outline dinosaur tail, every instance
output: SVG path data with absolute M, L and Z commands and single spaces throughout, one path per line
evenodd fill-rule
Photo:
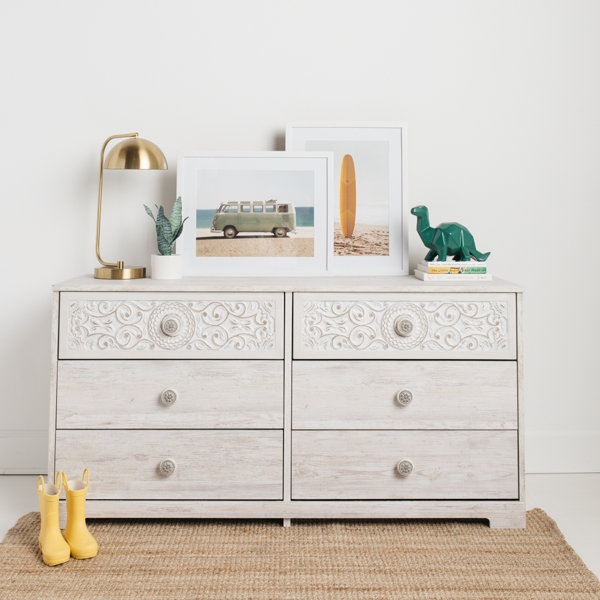
M 481 253 L 475 249 L 471 250 L 471 255 L 478 261 L 485 261 L 489 256 L 491 252 L 483 253 Z

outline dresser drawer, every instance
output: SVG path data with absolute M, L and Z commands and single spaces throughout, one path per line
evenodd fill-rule
M 84 466 L 90 469 L 92 480 L 88 495 L 89 499 L 282 499 L 283 447 L 283 431 L 221 431 L 100 430 L 80 431 L 58 430 L 56 434 L 56 468 L 66 471 L 71 476 L 81 472 Z M 166 476 L 161 474 L 160 467 L 168 472 L 167 458 L 174 462 L 174 471 Z
M 517 431 L 294 431 L 292 449 L 292 498 L 300 500 L 325 499 L 455 499 L 518 499 Z M 412 462 L 412 472 L 403 478 L 398 471 L 399 463 L 406 465 Z
M 517 362 L 508 361 L 293 361 L 293 381 L 292 426 L 296 429 L 517 429 Z
M 60 304 L 59 359 L 110 358 L 283 358 L 283 294 L 241 293 L 205 293 L 99 292 L 91 293 L 61 292 Z
M 58 363 L 57 428 L 90 429 L 107 428 L 130 429 L 255 428 L 281 428 L 283 424 L 283 361 L 145 360 L 104 360 L 63 360 Z
M 515 294 L 419 294 L 415 293 L 383 294 L 324 293 L 320 294 L 295 293 L 294 298 L 294 359 L 322 358 L 331 359 L 341 358 L 368 359 L 386 358 L 463 359 L 514 359 L 516 355 Z

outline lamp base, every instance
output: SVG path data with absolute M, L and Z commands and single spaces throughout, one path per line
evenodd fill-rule
M 94 272 L 94 277 L 98 279 L 127 280 L 132 279 L 145 278 L 146 274 L 146 270 L 145 267 L 125 267 L 121 268 L 117 267 L 97 267 Z

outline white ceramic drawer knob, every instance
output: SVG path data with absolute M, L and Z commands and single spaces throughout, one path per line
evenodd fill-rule
M 164 334 L 170 337 L 176 336 L 179 332 L 181 328 L 181 323 L 179 318 L 175 315 L 166 315 L 161 322 L 161 329 Z
M 409 476 L 412 472 L 414 467 L 413 462 L 407 459 L 403 459 L 397 463 L 396 468 L 397 472 L 401 477 L 405 477 Z
M 396 400 L 399 405 L 404 407 L 411 403 L 412 399 L 413 399 L 413 395 L 411 391 L 405 389 L 397 392 L 396 396 Z
M 162 406 L 170 406 L 174 404 L 177 400 L 178 396 L 177 391 L 173 389 L 166 389 L 161 392 L 160 399 Z
M 397 318 L 394 324 L 394 330 L 396 334 L 402 337 L 406 337 L 410 336 L 413 331 L 414 327 L 413 321 L 410 319 L 405 317 Z
M 160 474 L 164 477 L 168 477 L 172 475 L 175 471 L 176 467 L 176 462 L 172 459 L 168 458 L 161 461 L 158 466 L 158 470 Z

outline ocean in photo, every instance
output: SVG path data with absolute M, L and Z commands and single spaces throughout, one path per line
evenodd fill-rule
M 296 207 L 296 227 L 314 227 L 314 207 Z M 196 212 L 196 229 L 203 229 L 210 228 L 215 214 L 215 209 L 198 209 Z

